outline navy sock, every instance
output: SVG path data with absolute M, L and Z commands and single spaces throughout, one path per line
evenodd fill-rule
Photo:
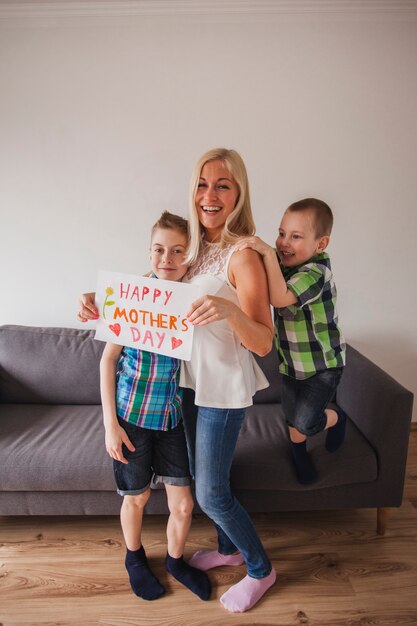
M 335 425 L 328 429 L 327 432 L 325 446 L 327 451 L 332 452 L 336 451 L 340 447 L 344 441 L 346 428 L 346 415 L 339 407 L 336 411 L 338 415 L 338 420 Z
M 306 441 L 299 443 L 291 442 L 291 449 L 295 467 L 298 480 L 301 484 L 312 484 L 317 478 L 317 473 L 308 453 L 306 447 Z
M 202 600 L 208 600 L 211 593 L 211 584 L 207 574 L 203 571 L 193 567 L 184 561 L 183 557 L 175 558 L 167 554 L 165 564 L 167 571 L 177 580 L 192 591 L 194 593 Z
M 149 567 L 145 552 L 143 546 L 134 552 L 127 549 L 125 561 L 125 565 L 129 575 L 130 584 L 133 591 L 136 595 L 146 600 L 154 600 L 163 594 L 165 590 L 158 580 L 154 575 Z

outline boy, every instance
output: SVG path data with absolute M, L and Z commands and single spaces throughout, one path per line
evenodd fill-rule
M 344 443 L 346 416 L 339 408 L 337 412 L 326 408 L 332 397 L 340 380 L 345 362 L 345 342 L 339 327 L 336 306 L 336 289 L 332 275 L 329 256 L 325 251 L 329 243 L 333 222 L 332 211 L 326 203 L 314 198 L 308 198 L 291 204 L 285 212 L 280 225 L 275 250 L 256 236 L 246 239 L 238 244 L 239 249 L 250 247 L 262 255 L 267 274 L 271 303 L 275 308 L 275 341 L 280 363 L 279 370 L 283 375 L 282 398 L 283 411 L 289 428 L 292 454 L 298 479 L 301 484 L 311 484 L 317 479 L 317 472 L 307 452 L 306 443 L 307 438 L 327 428 L 326 449 L 332 453 Z
M 180 361 L 174 358 L 128 347 L 106 343 L 100 365 L 101 387 L 106 450 L 113 459 L 116 482 L 119 494 L 124 496 L 121 511 L 121 523 L 127 549 L 125 563 L 133 593 L 147 600 L 157 599 L 165 590 L 148 565 L 141 539 L 142 520 L 144 508 L 150 496 L 151 481 L 165 483 L 170 514 L 167 525 L 167 554 L 165 562 L 167 571 L 202 599 L 207 601 L 211 591 L 210 582 L 206 573 L 191 566 L 182 559 L 185 542 L 190 526 L 193 503 L 190 487 L 191 482 L 186 444 L 182 420 L 182 402 L 178 385 Z M 162 279 L 180 281 L 188 269 L 185 263 L 188 243 L 188 224 L 185 219 L 165 211 L 152 229 L 150 257 L 151 265 L 151 276 Z

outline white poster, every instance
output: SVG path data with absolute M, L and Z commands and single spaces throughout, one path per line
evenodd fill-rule
M 201 292 L 197 286 L 175 281 L 170 281 L 128 274 L 100 271 L 96 291 L 96 305 L 99 311 L 99 317 L 96 328 L 95 339 L 154 352 L 184 360 L 190 360 L 193 340 L 193 326 L 185 316 L 192 302 L 199 298 Z

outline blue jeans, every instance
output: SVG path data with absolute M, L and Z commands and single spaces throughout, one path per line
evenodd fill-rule
M 187 410 L 188 403 L 184 402 L 184 423 L 189 451 L 190 470 L 195 479 L 197 501 L 202 509 L 215 523 L 218 535 L 219 552 L 227 555 L 239 550 L 244 557 L 249 575 L 254 578 L 266 577 L 271 571 L 272 567 L 248 514 L 231 492 L 230 483 L 230 469 L 237 440 L 244 418 L 244 409 L 222 409 L 199 407 L 197 416 L 193 410 Z

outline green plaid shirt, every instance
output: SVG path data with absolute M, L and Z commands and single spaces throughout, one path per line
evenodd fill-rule
M 281 266 L 288 288 L 298 299 L 297 304 L 275 309 L 275 342 L 280 363 L 279 370 L 282 374 L 299 379 L 308 378 L 325 369 L 345 366 L 346 345 L 338 323 L 336 307 L 336 287 L 334 283 L 329 256 L 324 252 L 314 256 L 307 262 L 299 266 L 288 268 Z

